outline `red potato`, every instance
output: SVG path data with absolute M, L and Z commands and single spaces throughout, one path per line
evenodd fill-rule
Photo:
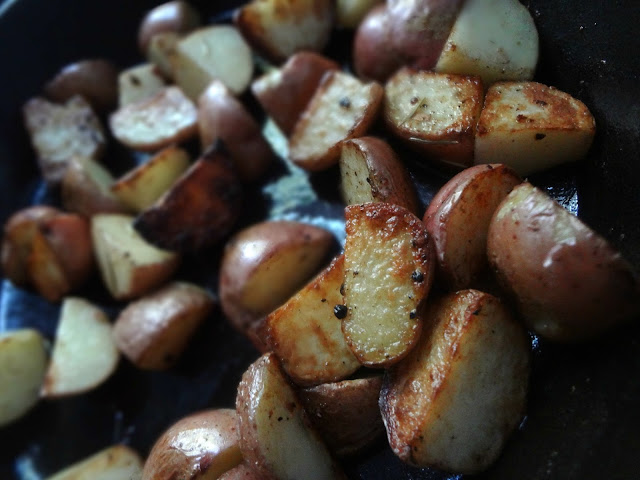
M 143 19 L 139 27 L 138 34 L 138 47 L 143 54 L 147 53 L 149 45 L 153 37 L 157 34 L 171 32 L 179 34 L 185 34 L 201 25 L 200 13 L 188 2 L 176 0 L 164 3 L 150 10 Z
M 434 197 L 428 207 L 423 218 L 426 227 L 434 240 L 439 276 L 451 291 L 455 291 L 472 286 L 488 266 L 487 251 L 487 235 L 491 219 L 496 208 L 512 189 L 523 180 L 510 168 L 499 164 L 491 164 L 471 167 L 460 172 L 445 184 Z
M 526 182 L 513 189 L 497 209 L 489 227 L 487 247 L 489 259 L 504 287 L 513 294 L 521 315 L 528 327 L 541 336 L 555 341 L 578 341 L 591 339 L 640 313 L 640 282 L 631 267 L 609 243 L 542 191 Z
M 217 142 L 221 141 L 233 160 L 240 177 L 244 182 L 250 182 L 258 180 L 268 169 L 274 158 L 274 153 L 270 145 L 263 136 L 261 127 L 241 103 L 221 81 L 214 80 L 201 95 L 198 101 L 198 127 L 202 146 L 206 150 Z
M 252 82 L 251 91 L 285 136 L 289 136 L 293 130 L 300 116 L 313 96 L 324 74 L 331 70 L 339 70 L 339 65 L 334 61 L 314 52 L 303 51 L 292 55 L 282 67 L 273 70 L 264 74 Z

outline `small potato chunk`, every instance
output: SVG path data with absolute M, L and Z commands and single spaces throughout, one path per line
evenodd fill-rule
M 267 58 L 277 63 L 283 61 L 295 53 L 302 50 L 321 51 L 328 43 L 334 20 L 335 8 L 333 0 L 297 0 L 293 2 L 286 0 L 254 0 L 249 2 L 236 11 L 234 22 L 248 42 L 257 50 Z
M 318 271 L 327 257 L 334 241 L 332 234 L 327 230 L 303 223 L 283 221 L 266 221 L 249 227 L 237 233 L 226 245 L 220 268 L 219 291 L 221 306 L 227 318 L 240 332 L 247 333 L 265 316 L 284 303 Z
M 345 28 L 354 29 L 358 27 L 358 26 L 370 10 L 377 5 L 383 2 L 383 0 L 337 0 L 336 5 L 336 19 L 337 25 Z
M 224 473 L 239 465 L 242 460 L 239 443 L 238 419 L 234 409 L 214 409 L 197 412 L 180 419 L 161 435 L 155 443 L 145 463 L 141 480 L 183 480 L 218 479 Z
M 102 383 L 115 371 L 119 358 L 119 353 L 112 337 L 112 327 L 108 317 L 101 309 L 84 299 L 73 297 L 66 297 L 62 305 L 58 326 L 56 331 L 51 360 L 40 393 L 42 397 L 52 398 L 83 393 L 97 387 Z
M 402 206 L 417 215 L 420 207 L 416 191 L 407 169 L 389 145 L 384 140 L 374 137 L 363 137 L 355 139 L 351 139 L 342 143 L 339 163 L 341 176 L 341 193 L 346 205 L 374 202 L 390 203 Z
M 92 217 L 91 222 L 91 232 L 99 268 L 104 284 L 112 296 L 117 300 L 125 300 L 138 297 L 158 287 L 168 280 L 178 267 L 181 259 L 176 253 L 159 249 L 145 241 L 136 231 L 133 227 L 134 216 L 119 214 L 100 214 Z
M 221 81 L 214 80 L 201 95 L 198 101 L 198 126 L 202 145 L 205 150 L 221 140 L 233 160 L 239 175 L 242 180 L 246 182 L 256 181 L 266 172 L 275 157 L 270 145 L 263 136 L 261 127 L 243 105 Z
M 116 139 L 126 146 L 136 150 L 152 152 L 176 143 L 187 141 L 197 135 L 197 110 L 193 102 L 183 94 L 179 87 L 170 86 L 164 88 L 154 95 L 144 100 L 124 106 L 111 115 L 110 120 L 111 131 Z
M 304 389 L 300 392 L 300 397 L 311 420 L 331 451 L 339 457 L 344 457 L 363 453 L 381 437 L 385 430 L 378 402 L 382 381 L 382 375 L 346 380 L 334 383 L 327 383 L 310 388 Z
M 47 355 L 42 335 L 38 331 L 31 329 L 21 329 L 0 333 L 0 428 L 11 423 L 24 415 L 37 403 L 47 364 Z
M 77 213 L 86 217 L 99 213 L 126 213 L 129 209 L 112 193 L 111 189 L 114 179 L 110 172 L 99 162 L 90 158 L 76 157 L 70 160 L 66 171 L 61 183 L 61 199 L 63 207 L 68 211 Z
M 66 102 L 74 96 L 79 95 L 86 99 L 96 112 L 109 112 L 117 105 L 117 88 L 118 68 L 110 61 L 103 59 L 86 59 L 64 66 L 44 87 L 44 93 L 50 100 L 60 103 Z
M 281 68 L 276 68 L 264 74 L 252 82 L 251 91 L 285 136 L 290 136 L 300 116 L 313 96 L 324 74 L 328 71 L 339 70 L 339 64 L 317 53 L 305 51 L 293 54 Z
M 30 135 L 32 145 L 36 153 L 40 169 L 45 180 L 51 184 L 58 184 L 64 175 L 69 161 L 75 157 L 100 159 L 106 144 L 105 134 L 99 119 L 95 114 L 87 101 L 79 96 L 74 96 L 62 105 L 55 104 L 41 98 L 33 98 L 26 103 L 23 108 L 23 114 L 26 128 Z
M 174 146 L 170 146 L 157 153 L 153 157 L 127 173 L 112 184 L 111 190 L 120 200 L 134 211 L 139 212 L 152 206 L 177 180 L 190 166 L 190 156 L 184 149 Z
M 250 85 L 254 67 L 251 50 L 237 29 L 229 25 L 214 25 L 196 30 L 178 41 L 171 57 L 172 69 L 176 84 L 195 102 L 210 83 L 216 79 L 220 80 L 236 95 L 242 93 Z
M 479 78 L 459 75 L 448 75 L 405 68 L 397 72 L 385 85 L 384 120 L 390 131 L 408 144 L 413 149 L 424 154 L 434 161 L 459 167 L 466 167 L 473 164 L 475 128 L 482 109 L 483 89 Z
M 498 164 L 472 166 L 457 174 L 443 186 L 433 198 L 423 218 L 426 228 L 434 240 L 438 266 L 437 273 L 451 291 L 469 288 L 485 270 L 488 264 L 486 244 L 489 225 L 494 212 L 500 203 L 516 185 L 522 181 L 518 175 L 508 167 Z
M 341 287 L 344 280 L 344 256 L 340 255 L 328 267 L 283 305 L 267 316 L 265 329 L 268 343 L 281 362 L 283 369 L 297 385 L 314 385 L 341 380 L 355 372 L 361 366 L 346 343 L 341 328 L 341 323 L 334 313 L 335 308 L 342 305 Z
M 114 325 L 113 335 L 118 349 L 138 368 L 148 370 L 163 370 L 172 366 L 183 352 L 192 336 L 214 308 L 214 298 L 205 290 L 193 284 L 182 282 L 174 282 L 129 304 L 119 315 Z
M 567 162 L 575 161 L 584 157 L 591 146 L 595 133 L 595 121 L 589 110 L 582 102 L 559 90 L 534 82 L 499 82 L 488 90 L 484 106 L 479 120 L 475 142 L 475 163 L 504 163 L 523 176 Z
M 537 64 L 539 51 L 537 30 L 531 15 L 525 6 L 517 0 L 466 0 L 455 21 L 435 68 L 437 72 L 480 76 L 484 85 L 488 86 L 499 80 L 528 80 L 532 78 Z
M 146 63 L 132 67 L 121 72 L 118 78 L 118 103 L 120 108 L 129 104 L 144 100 L 162 91 L 167 84 L 162 75 L 160 69 L 155 65 L 150 63 Z
M 160 197 L 151 207 L 141 212 L 135 220 L 134 226 L 143 237 L 158 247 L 181 252 L 192 252 L 213 245 L 228 234 L 238 218 L 242 204 L 242 192 L 240 182 L 232 162 L 227 155 L 216 149 L 211 149 L 190 166 L 165 194 Z
M 402 207 L 382 202 L 348 206 L 345 210 L 346 224 L 344 298 L 346 308 L 343 314 L 342 329 L 348 344 L 360 362 L 367 367 L 388 367 L 405 357 L 418 341 L 422 327 L 420 312 L 432 284 L 435 262 L 433 246 L 425 227 L 417 217 Z
M 173 67 L 171 58 L 175 55 L 175 48 L 181 37 L 174 32 L 164 32 L 156 34 L 151 38 L 147 51 L 147 57 L 148 62 L 156 66 L 166 79 L 173 80 L 174 76 Z
M 189 3 L 185 1 L 176 0 L 164 3 L 150 10 L 143 19 L 139 27 L 138 34 L 138 44 L 140 51 L 144 54 L 148 53 L 149 46 L 152 40 L 156 35 L 169 32 L 171 33 L 182 34 L 188 33 L 201 25 L 201 18 L 199 12 Z
M 244 458 L 251 468 L 257 471 L 265 478 L 271 479 L 306 480 L 329 480 L 346 478 L 332 458 L 327 448 L 309 422 L 308 417 L 294 390 L 282 370 L 276 356 L 272 354 L 266 354 L 253 363 L 244 374 L 238 388 L 236 404 L 239 420 L 241 450 Z
M 142 474 L 143 462 L 139 454 L 130 448 L 124 445 L 114 445 L 103 450 L 47 478 L 46 480 L 138 480 Z
M 624 321 L 632 319 L 640 313 L 640 282 L 631 267 L 609 243 L 542 191 L 526 182 L 513 189 L 497 209 L 489 227 L 487 246 L 489 259 L 504 287 L 514 295 L 521 315 L 528 326 L 542 337 L 558 341 L 578 341 L 591 339 Z
M 474 290 L 464 290 L 450 295 L 431 305 L 425 316 L 425 332 L 418 345 L 406 359 L 389 370 L 382 386 L 380 405 L 391 448 L 402 460 L 417 466 L 429 466 L 456 473 L 473 474 L 486 469 L 499 455 L 508 437 L 521 421 L 524 414 L 528 384 L 530 353 L 529 341 L 525 331 L 511 316 L 496 297 Z
M 379 84 L 375 83 L 364 84 L 351 75 L 336 71 L 329 71 L 324 76 L 314 95 L 296 125 L 289 141 L 289 155 L 292 161 L 307 170 L 313 171 L 324 170 L 336 164 L 340 153 L 340 142 L 346 139 L 363 136 L 376 119 L 379 108 L 382 102 L 383 90 Z

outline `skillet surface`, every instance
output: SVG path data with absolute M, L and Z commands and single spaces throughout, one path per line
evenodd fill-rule
M 586 161 L 532 178 L 619 248 L 635 267 L 640 270 L 640 103 L 637 98 L 640 69 L 640 37 L 635 30 L 640 23 L 640 4 L 635 0 L 605 2 L 570 0 L 524 0 L 534 16 L 541 37 L 541 62 L 536 78 L 581 98 L 595 115 L 599 133 Z M 632 324 L 586 345 L 566 346 L 534 341 L 534 361 L 527 418 L 508 444 L 501 458 L 488 472 L 473 478 L 522 479 L 631 479 L 640 477 L 640 329 Z M 0 479 L 29 479 L 47 475 L 114 442 L 124 441 L 145 455 L 157 436 L 172 422 L 195 409 L 232 405 L 239 377 L 257 353 L 220 320 L 207 324 L 179 365 L 167 374 L 141 374 L 122 362 L 116 375 L 95 392 L 62 401 L 43 402 L 21 421 L 0 431 Z M 116 0 L 91 2 L 19 0 L 5 2 L 0 9 L 0 65 L 4 66 L 0 81 L 0 216 L 2 223 L 12 211 L 34 202 L 55 201 L 55 194 L 42 189 L 20 117 L 20 105 L 39 92 L 44 82 L 64 64 L 86 57 L 107 57 L 126 67 L 141 60 L 135 48 L 135 32 L 142 13 L 157 2 Z M 269 186 L 247 202 L 247 221 L 269 215 L 306 219 L 333 229 L 340 239 L 340 206 L 334 189 L 335 172 L 313 176 L 309 184 L 318 202 L 305 195 L 293 210 L 277 204 L 286 198 L 274 193 L 266 207 L 261 207 Z M 58 308 L 4 282 L 0 294 L 0 330 L 32 325 L 53 337 Z M 441 479 L 458 477 L 427 469 L 414 469 L 400 463 L 382 443 L 369 455 L 349 461 L 346 467 L 352 478 L 381 479 Z M 427 202 L 447 176 L 426 167 L 413 170 L 423 202 Z M 216 254 L 205 257 L 206 267 L 190 273 L 215 288 Z M 213 16 L 230 8 L 237 2 L 224 1 L 203 3 L 203 11 Z M 114 312 L 118 309 L 92 284 L 85 293 Z M 333 48 L 338 52 L 346 36 L 339 35 Z M 265 183 L 276 183 L 283 171 L 277 171 Z

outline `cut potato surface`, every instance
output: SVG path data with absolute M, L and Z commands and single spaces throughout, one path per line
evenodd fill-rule
M 0 428 L 18 419 L 28 412 L 39 400 L 39 393 L 45 374 L 47 363 L 47 356 L 44 339 L 38 331 L 30 329 L 20 329 L 0 334 Z
M 319 86 L 296 125 L 289 141 L 289 156 L 292 161 L 305 169 L 313 171 L 327 169 L 338 162 L 340 151 L 340 142 L 346 139 L 363 136 L 376 118 L 383 94 L 383 88 L 377 83 L 364 84 L 354 77 L 345 73 L 330 71 L 325 74 Z
M 475 163 L 503 163 L 511 167 L 521 175 L 526 175 L 552 167 L 562 163 L 579 160 L 585 156 L 591 145 L 595 134 L 595 121 L 589 110 L 582 102 L 559 90 L 534 82 L 499 82 L 491 87 L 487 93 L 483 110 L 479 120 L 475 142 Z
M 422 326 L 420 311 L 431 287 L 435 265 L 433 245 L 422 222 L 404 208 L 395 205 L 378 203 L 348 206 L 345 210 L 346 224 L 344 298 L 346 306 L 342 327 L 347 342 L 358 359 L 363 365 L 371 367 L 385 367 L 397 362 L 407 355 L 418 340 Z
M 137 480 L 141 478 L 143 462 L 139 454 L 130 448 L 124 445 L 116 445 L 105 449 L 47 478 L 47 480 Z
M 147 63 L 132 67 L 121 72 L 118 78 L 118 90 L 119 106 L 122 107 L 129 104 L 144 100 L 156 94 L 166 87 L 166 82 L 159 68 L 155 64 Z
M 458 473 L 474 473 L 482 471 L 497 458 L 508 436 L 519 424 L 524 413 L 528 381 L 530 347 L 526 332 L 514 319 L 496 297 L 474 290 L 464 290 L 448 296 L 430 306 L 425 316 L 425 332 L 419 344 L 406 359 L 389 370 L 382 387 L 380 404 L 391 448 L 402 460 L 418 466 L 428 466 Z

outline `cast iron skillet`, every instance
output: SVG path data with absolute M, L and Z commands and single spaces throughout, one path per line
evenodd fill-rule
M 595 115 L 599 131 L 589 157 L 579 164 L 531 178 L 607 238 L 639 269 L 640 265 L 640 157 L 640 104 L 637 99 L 640 70 L 639 1 L 600 2 L 593 0 L 525 0 L 538 25 L 541 42 L 541 61 L 536 78 L 581 98 Z M 640 476 L 640 329 L 632 323 L 588 344 L 572 346 L 550 344 L 533 339 L 534 359 L 527 418 L 510 440 L 501 458 L 488 472 L 474 478 L 521 479 L 631 479 Z M 30 479 L 45 476 L 116 441 L 130 444 L 144 455 L 161 432 L 174 421 L 192 411 L 209 407 L 232 406 L 239 377 L 258 353 L 218 318 L 207 323 L 178 367 L 165 374 L 141 374 L 122 361 L 116 375 L 96 391 L 74 398 L 42 403 L 19 422 L 0 431 L 0 479 Z M 33 157 L 21 124 L 20 107 L 62 65 L 81 58 L 108 57 L 125 67 L 141 60 L 135 48 L 135 30 L 143 12 L 157 2 L 116 0 L 85 2 L 70 0 L 6 0 L 0 13 L 0 221 L 4 222 L 11 211 L 34 202 L 56 202 L 55 194 L 40 187 Z M 341 208 L 334 189 L 335 171 L 312 176 L 310 186 L 320 199 L 292 209 L 279 209 L 265 189 L 247 201 L 247 222 L 278 210 L 280 216 L 303 219 L 334 228 L 340 238 Z M 52 337 L 56 323 L 57 307 L 3 282 L 0 299 L 0 330 L 32 325 Z M 431 470 L 405 467 L 382 442 L 368 455 L 350 460 L 345 467 L 352 478 L 381 479 L 441 479 L 458 477 Z M 427 202 L 447 176 L 431 168 L 412 168 L 423 202 Z M 215 290 L 215 253 L 198 259 L 203 267 L 191 273 Z M 212 18 L 235 5 L 234 1 L 200 2 L 203 11 Z M 91 284 L 84 293 L 114 312 L 117 308 Z M 347 35 L 341 34 L 330 48 L 343 52 Z M 264 183 L 274 183 L 285 169 L 278 167 Z M 113 169 L 123 168 L 114 161 Z

